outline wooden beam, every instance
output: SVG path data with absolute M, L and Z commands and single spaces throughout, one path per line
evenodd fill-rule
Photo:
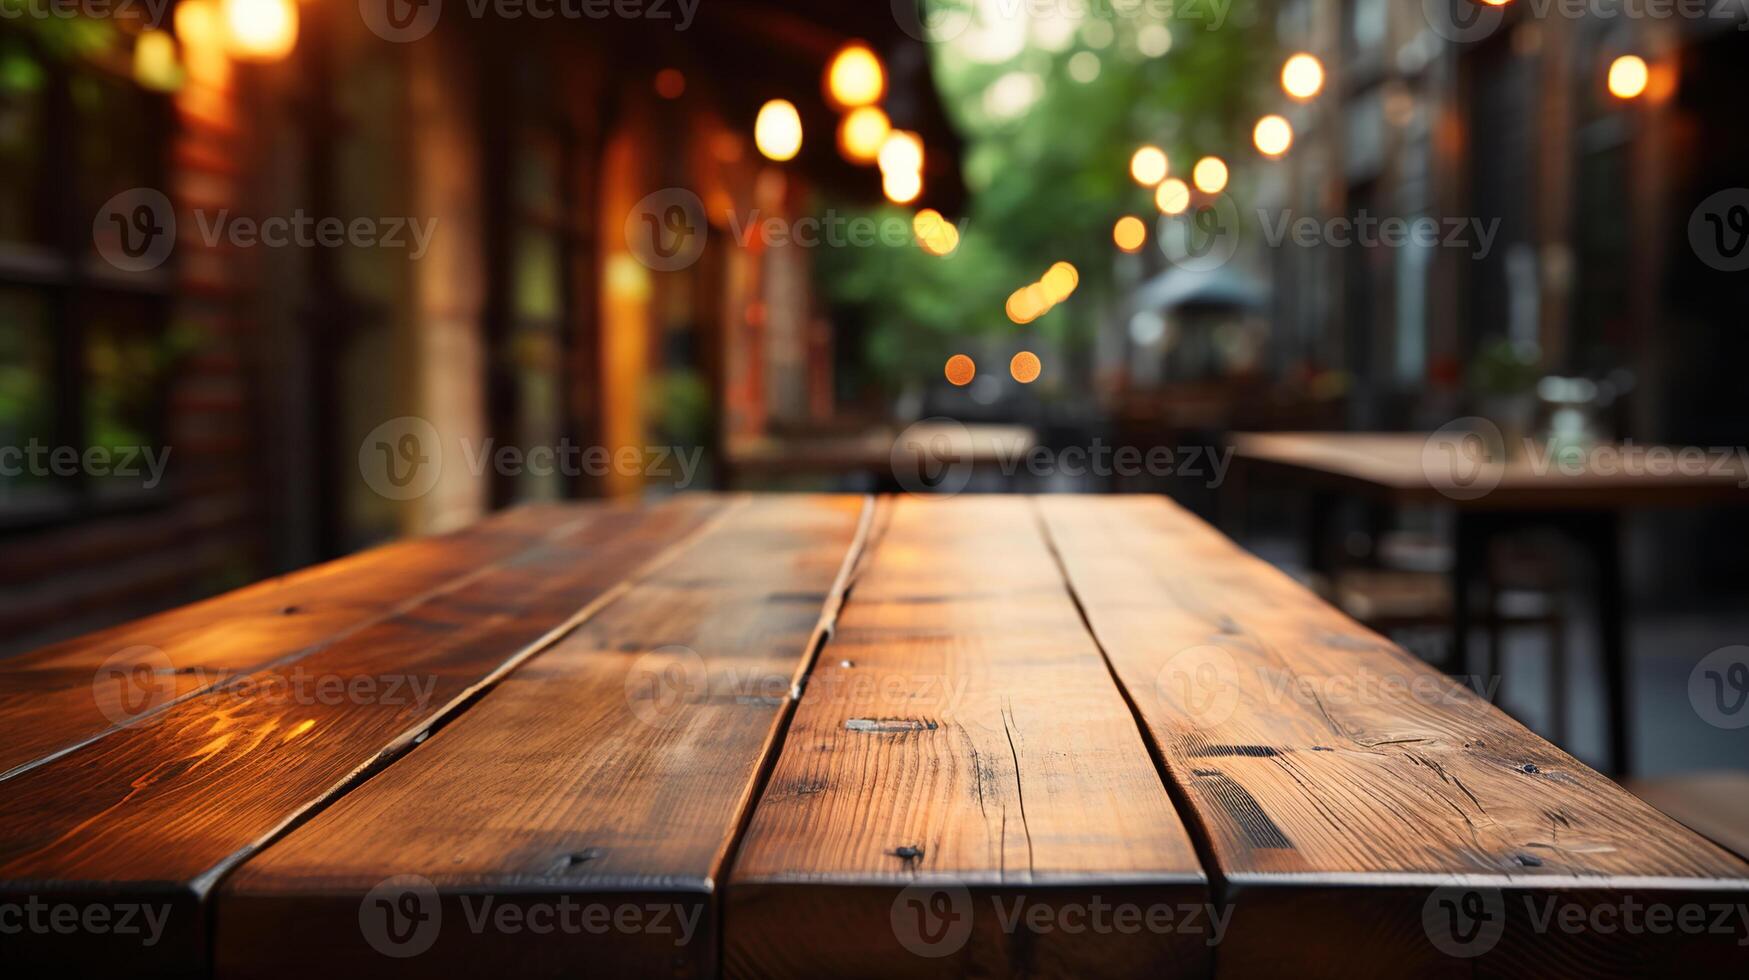
M 939 502 L 897 497 L 888 503 L 832 639 L 817 663 L 735 864 L 727 895 L 725 967 L 730 976 L 1195 975 L 1207 972 L 1211 947 L 1205 881 L 1191 846 L 1131 715 L 1072 602 L 1025 498 L 961 498 Z
M 872 507 L 864 498 L 761 499 L 702 537 L 564 640 L 511 676 L 462 716 L 402 760 L 243 866 L 225 886 L 217 902 L 218 968 L 226 977 L 479 975 L 501 971 L 518 977 L 620 975 L 714 976 L 718 936 L 714 888 L 788 714 L 790 697 L 838 606 Z M 283 942 L 287 923 L 297 923 L 298 943 Z

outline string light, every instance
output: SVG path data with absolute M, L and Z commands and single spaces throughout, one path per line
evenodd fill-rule
M 1281 75 L 1281 83 L 1284 90 L 1288 95 L 1298 100 L 1305 101 L 1313 98 L 1320 92 L 1324 82 L 1324 70 L 1319 60 L 1311 54 L 1302 52 L 1294 54 L 1284 64 Z
M 1146 241 L 1146 225 L 1140 218 L 1126 215 L 1116 222 L 1113 229 L 1113 241 L 1119 249 L 1127 253 L 1136 253 Z
M 1291 126 L 1285 118 L 1279 115 L 1271 114 L 1261 118 L 1255 126 L 1253 135 L 1255 147 L 1267 157 L 1278 157 L 1287 152 L 1293 142 L 1293 132 Z
M 1134 152 L 1130 161 L 1130 173 L 1133 179 L 1143 186 L 1152 187 L 1165 178 L 1168 171 L 1168 158 L 1160 148 L 1152 145 L 1144 145 Z
M 1608 69 L 1607 84 L 1610 93 L 1620 99 L 1629 100 L 1639 97 L 1645 90 L 1649 80 L 1649 70 L 1645 61 L 1637 55 L 1625 55 L 1615 59 Z
M 802 144 L 803 135 L 801 121 L 796 107 L 787 100 L 776 99 L 766 102 L 761 108 L 755 121 L 755 142 L 761 153 L 770 159 L 779 162 L 788 161 L 796 156 Z
M 1190 204 L 1190 191 L 1185 182 L 1177 178 L 1169 178 L 1156 189 L 1155 200 L 1156 206 L 1161 213 L 1171 215 L 1182 213 Z
M 1219 157 L 1208 156 L 1199 160 L 1193 170 L 1192 179 L 1197 189 L 1206 194 L 1217 194 L 1226 187 L 1228 180 L 1228 168 Z
M 863 42 L 852 42 L 838 52 L 829 65 L 826 78 L 826 89 L 829 100 L 840 109 L 872 105 L 881 98 L 885 90 L 885 74 L 880 60 Z

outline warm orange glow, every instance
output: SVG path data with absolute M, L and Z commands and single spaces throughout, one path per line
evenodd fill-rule
M 686 83 L 685 75 L 675 68 L 664 68 L 657 73 L 654 80 L 654 88 L 662 98 L 671 100 L 677 99 L 684 94 Z
M 802 144 L 803 136 L 801 120 L 795 106 L 787 100 L 775 99 L 767 102 L 762 106 L 756 118 L 754 135 L 756 145 L 764 156 L 778 162 L 788 161 L 796 156 Z
M 1034 283 L 1017 290 L 1011 294 L 1005 306 L 1005 312 L 1013 322 L 1024 325 L 1036 319 L 1048 310 L 1041 289 Z
M 1284 64 L 1281 75 L 1281 82 L 1284 91 L 1293 98 L 1303 101 L 1313 98 L 1321 91 L 1324 81 L 1324 69 L 1317 58 L 1307 53 L 1297 53 L 1289 58 Z
M 1645 61 L 1637 55 L 1625 55 L 1615 59 L 1609 67 L 1607 81 L 1608 89 L 1615 97 L 1626 100 L 1637 98 L 1646 90 L 1649 78 L 1649 70 Z
M 882 175 L 883 179 L 883 192 L 888 200 L 896 204 L 908 204 L 919 196 L 922 190 L 921 175 L 915 171 L 884 170 Z
M 188 77 L 196 83 L 215 88 L 224 88 L 231 72 L 226 40 L 218 8 L 214 0 L 183 0 L 174 7 L 174 32 L 181 47 Z
M 230 53 L 239 60 L 273 61 L 284 58 L 294 47 L 298 36 L 299 16 L 295 0 L 223 0 L 222 12 Z
M 1253 129 L 1254 144 L 1260 152 L 1269 157 L 1280 157 L 1291 147 L 1293 139 L 1292 127 L 1284 117 L 1272 114 L 1262 117 Z
M 842 49 L 835 55 L 827 70 L 826 89 L 829 100 L 840 109 L 871 105 L 881 99 L 885 89 L 885 74 L 879 58 L 862 42 L 853 42 Z
M 1141 185 L 1151 187 L 1159 183 L 1168 173 L 1168 157 L 1158 146 L 1145 145 L 1135 150 L 1130 162 L 1130 175 Z
M 884 111 L 877 107 L 867 106 L 852 110 L 843 117 L 838 128 L 838 143 L 840 151 L 847 159 L 855 163 L 866 164 L 875 162 L 890 131 L 890 122 Z
M 1011 376 L 1018 382 L 1025 384 L 1033 382 L 1040 376 L 1042 368 L 1040 360 L 1036 355 L 1028 351 L 1021 351 L 1012 358 L 1010 366 Z
M 924 149 L 921 139 L 914 133 L 902 130 L 892 130 L 887 136 L 878 153 L 878 163 L 883 172 L 921 172 L 924 160 Z
M 1228 168 L 1222 160 L 1213 156 L 1207 156 L 1198 161 L 1193 170 L 1193 181 L 1197 189 L 1206 194 L 1217 194 L 1226 187 L 1228 180 Z
M 141 33 L 134 44 L 133 73 L 136 82 L 145 88 L 160 91 L 173 91 L 181 85 L 182 70 L 177 58 L 175 41 L 166 30 L 148 29 Z
M 969 384 L 975 376 L 976 367 L 973 359 L 963 354 L 955 354 L 948 359 L 945 366 L 945 376 L 950 383 L 956 386 L 963 386 Z
M 1155 202 L 1158 209 L 1164 214 L 1175 215 L 1183 212 L 1190 204 L 1190 191 L 1188 186 L 1179 178 L 1169 178 L 1160 185 L 1155 194 Z
M 1049 303 L 1053 305 L 1060 303 L 1069 297 L 1078 285 L 1078 271 L 1071 263 L 1059 261 L 1051 266 L 1039 282 Z
M 913 220 L 913 231 L 919 246 L 927 253 L 938 256 L 945 256 L 953 252 L 958 246 L 960 237 L 957 228 L 946 220 L 939 212 L 931 208 L 925 208 L 917 213 Z
M 1146 225 L 1142 220 L 1134 216 L 1124 216 L 1115 223 L 1113 230 L 1113 240 L 1118 248 L 1127 253 L 1134 253 L 1142 247 L 1146 240 Z

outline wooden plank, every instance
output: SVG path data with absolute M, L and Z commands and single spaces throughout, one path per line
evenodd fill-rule
M 166 709 L 0 783 L 0 902 L 29 902 L 101 917 L 124 905 L 165 909 L 166 929 L 153 943 L 112 931 L 35 931 L 7 938 L 6 955 L 33 973 L 51 968 L 78 973 L 122 965 L 132 975 L 176 975 L 205 970 L 208 949 L 203 902 L 218 878 L 285 828 L 404 750 L 488 683 L 623 592 L 628 574 L 673 555 L 676 542 L 721 516 L 717 502 L 688 499 L 650 510 L 593 510 L 565 524 L 550 542 L 493 567 L 290 663 L 275 665 Z
M 296 658 L 391 615 L 457 579 L 537 545 L 560 530 L 555 508 L 536 506 L 504 512 L 458 533 L 397 543 L 265 581 L 210 599 L 0 661 L 0 780 L 219 684 L 289 658 Z
M 836 629 L 812 674 L 731 873 L 725 917 L 725 967 L 730 976 L 1195 975 L 1207 970 L 1206 881 L 1139 731 L 1073 604 L 1025 498 L 957 498 L 939 502 L 900 497 L 887 503 Z
M 480 975 L 502 971 L 518 977 L 659 973 L 677 977 L 714 976 L 718 944 L 713 889 L 788 710 L 790 696 L 837 605 L 872 505 L 861 497 L 762 498 L 721 524 L 547 652 L 526 664 L 425 744 L 238 869 L 217 900 L 217 959 L 223 977 Z M 418 929 L 411 914 L 432 916 Z
M 1715 967 L 1742 957 L 1743 923 L 1734 911 L 1749 899 L 1749 867 L 1685 829 L 1521 726 L 1476 695 L 1338 612 L 1163 498 L 1041 498 L 1037 505 L 1086 616 L 1186 804 L 1222 898 L 1234 905 L 1231 928 L 1216 958 L 1222 975 L 1400 976 L 1409 974 L 1634 975 L 1676 966 Z M 1696 935 L 1625 930 L 1634 903 L 1639 907 L 1731 909 L 1727 930 Z

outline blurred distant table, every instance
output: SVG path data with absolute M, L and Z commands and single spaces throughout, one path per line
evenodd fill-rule
M 1622 914 L 1734 906 L 1749 897 L 1749 866 L 1615 785 L 1400 648 L 1368 631 L 1161 496 L 678 495 L 653 505 L 541 504 L 505 512 L 448 536 L 403 541 L 0 663 L 0 975 L 245 978 L 606 977 L 1067 977 L 1726 976 L 1742 962 L 1741 931 L 1631 928 Z
M 881 489 L 930 490 L 929 484 L 960 476 L 987 467 L 1021 462 L 1037 443 L 1033 429 L 1022 426 L 956 422 L 951 420 L 924 420 L 900 430 L 879 428 L 855 434 L 766 437 L 734 443 L 726 452 L 731 484 L 739 486 L 749 476 L 828 476 L 863 473 L 872 475 Z
M 1256 474 L 1298 482 L 1312 491 L 1311 565 L 1326 574 L 1332 565 L 1325 528 L 1335 493 L 1351 494 L 1390 506 L 1445 506 L 1456 510 L 1454 553 L 1451 581 L 1454 648 L 1467 665 L 1471 608 L 1469 588 L 1484 566 L 1487 546 L 1493 536 L 1527 526 L 1551 527 L 1569 535 L 1591 559 L 1597 581 L 1595 601 L 1607 692 L 1610 768 L 1625 773 L 1631 764 L 1625 640 L 1625 600 L 1621 569 L 1620 514 L 1637 508 L 1749 504 L 1749 472 L 1740 453 L 1713 453 L 1699 448 L 1646 445 L 1604 445 L 1588 451 L 1595 464 L 1565 466 L 1531 448 L 1511 455 L 1503 462 L 1489 462 L 1486 453 L 1475 453 L 1462 433 L 1443 430 L 1432 433 L 1287 432 L 1234 434 L 1235 458 Z

